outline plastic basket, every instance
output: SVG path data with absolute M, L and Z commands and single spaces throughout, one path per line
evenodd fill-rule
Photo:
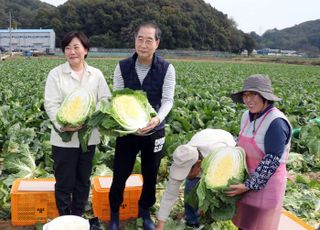
M 53 219 L 59 215 L 56 206 L 54 191 L 55 178 L 40 178 L 38 179 L 16 179 L 13 183 L 11 190 L 11 221 L 13 225 L 22 226 L 29 225 L 33 225 L 37 223 L 37 222 L 46 223 L 48 219 Z
M 127 179 L 126 185 L 123 196 L 123 201 L 120 206 L 119 215 L 119 220 L 127 220 L 133 218 L 138 218 L 138 201 L 140 197 L 143 183 L 142 175 L 138 174 L 133 174 Z M 112 177 L 94 177 L 92 181 L 93 186 L 92 193 L 92 204 L 94 215 L 101 220 L 109 222 L 110 218 L 109 195 L 112 179 Z

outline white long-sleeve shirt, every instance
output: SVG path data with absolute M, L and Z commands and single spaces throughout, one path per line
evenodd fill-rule
M 157 116 L 160 120 L 160 122 L 162 122 L 168 114 L 172 108 L 173 107 L 174 97 L 175 86 L 176 82 L 175 77 L 175 70 L 172 64 L 170 64 L 168 68 L 167 72 L 165 76 L 163 85 L 162 89 L 162 93 L 161 106 L 158 111 Z M 122 77 L 121 70 L 119 64 L 118 64 L 115 69 L 114 73 L 113 86 L 113 91 L 119 90 L 124 88 L 124 82 Z M 151 65 L 144 65 L 139 63 L 138 59 L 137 59 L 135 64 L 135 68 L 140 82 L 142 85 L 142 83 L 150 69 Z
M 166 189 L 161 199 L 159 211 L 158 210 L 157 216 L 158 220 L 165 221 L 167 220 L 171 211 L 179 196 L 179 191 L 181 183 L 182 185 L 183 180 L 176 180 L 172 178 L 169 175 L 169 179 L 166 185 Z
M 45 87 L 45 98 L 44 105 L 46 112 L 56 128 L 60 130 L 61 126 L 56 120 L 56 116 L 59 109 L 63 101 L 67 95 L 73 91 L 76 87 L 82 87 L 92 92 L 95 97 L 96 102 L 99 102 L 101 100 L 106 100 L 111 97 L 111 92 L 101 71 L 98 69 L 88 65 L 85 62 L 85 66 L 82 78 L 79 77 L 71 68 L 68 62 L 60 65 L 51 70 L 48 75 Z M 78 136 L 76 131 L 73 135 L 71 141 L 67 142 L 63 142 L 61 138 L 56 131 L 52 127 L 50 141 L 52 145 L 60 147 L 71 147 L 76 148 L 80 146 Z M 90 138 L 88 145 L 95 145 L 100 143 L 100 139 L 98 129 L 94 129 Z

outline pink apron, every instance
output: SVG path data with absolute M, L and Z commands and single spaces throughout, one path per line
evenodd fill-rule
M 233 219 L 232 219 L 235 225 L 244 230 L 277 230 L 281 213 L 282 206 L 286 185 L 286 165 L 282 162 L 273 176 L 270 178 L 265 187 L 258 191 L 247 191 L 237 203 L 237 209 L 236 214 Z M 272 110 L 270 110 L 262 117 L 261 121 L 252 137 L 243 136 L 243 132 L 246 128 L 249 122 L 248 119 L 240 133 L 238 145 L 244 149 L 246 153 L 246 159 L 247 165 L 250 175 L 252 175 L 265 154 L 257 145 L 254 139 L 262 123 L 267 115 Z

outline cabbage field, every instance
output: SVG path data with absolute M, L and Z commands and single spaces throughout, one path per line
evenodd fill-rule
M 274 63 L 244 63 L 227 61 L 223 62 L 171 60 L 176 69 L 177 82 L 174 107 L 168 118 L 166 133 L 165 156 L 160 167 L 158 188 L 160 195 L 165 184 L 172 153 L 177 146 L 188 141 L 194 133 L 204 128 L 219 128 L 231 132 L 234 136 L 238 135 L 241 114 L 245 109 L 243 105 L 236 104 L 227 96 L 242 87 L 243 80 L 249 75 L 259 73 L 268 74 L 272 80 L 275 93 L 284 100 L 276 104 L 288 117 L 295 129 L 288 166 L 290 173 L 285 199 L 284 207 L 312 226 L 317 227 L 320 221 L 320 92 L 320 66 L 278 64 Z M 43 107 L 43 97 L 45 81 L 49 71 L 59 64 L 64 62 L 64 59 L 54 58 L 16 58 L 0 62 L 0 220 L 10 220 L 10 190 L 12 182 L 17 178 L 52 177 L 51 147 L 49 141 L 50 131 L 50 123 Z M 99 147 L 94 159 L 93 175 L 110 175 L 114 149 L 114 139 L 106 137 Z M 102 70 L 111 89 L 112 86 L 112 76 L 117 60 L 95 59 L 87 59 L 88 63 Z M 184 210 L 179 202 L 170 216 L 176 220 Z M 139 164 L 137 160 L 134 171 L 139 173 Z M 153 211 L 157 210 L 159 203 L 159 199 Z M 88 207 L 88 216 L 93 211 Z

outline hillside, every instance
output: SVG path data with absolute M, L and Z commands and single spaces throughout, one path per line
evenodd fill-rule
M 3 29 L 9 28 L 9 12 L 11 12 L 12 18 L 12 28 L 38 28 L 43 26 L 43 28 L 47 28 L 48 25 L 42 24 L 42 21 L 37 21 L 38 18 L 45 15 L 48 16 L 48 20 L 50 17 L 50 15 L 54 15 L 58 13 L 57 8 L 49 4 L 41 2 L 40 0 L 0 0 L 0 28 Z
M 160 49 L 216 50 L 237 53 L 245 49 L 252 50 L 254 46 L 256 49 L 267 48 L 295 50 L 305 52 L 311 55 L 320 52 L 320 19 L 306 22 L 282 30 L 270 29 L 260 36 L 253 32 L 249 35 L 237 29 L 234 21 L 229 19 L 226 14 L 217 10 L 209 4 L 201 0 L 178 0 L 174 1 L 168 0 L 115 0 L 111 1 L 105 0 L 69 0 L 65 4 L 55 7 L 37 0 L 0 0 L 0 28 L 9 28 L 9 11 L 11 11 L 13 28 L 53 28 L 56 33 L 56 46 L 59 47 L 61 39 L 65 33 L 71 30 L 82 30 L 90 37 L 91 46 L 109 48 L 132 48 L 133 40 L 133 31 L 140 22 L 152 19 L 158 23 L 163 32 L 160 45 Z
M 12 11 L 13 19 L 15 28 L 52 28 L 55 30 L 57 39 L 57 47 L 60 43 L 60 40 L 65 32 L 72 30 L 82 30 L 90 37 L 91 45 L 100 47 L 111 48 L 131 48 L 133 43 L 133 31 L 140 22 L 148 20 L 153 20 L 158 23 L 163 32 L 160 48 L 165 49 L 181 49 L 214 50 L 239 52 L 247 46 L 253 46 L 251 38 L 246 34 L 236 28 L 234 21 L 228 19 L 226 15 L 207 4 L 202 0 L 177 0 L 173 1 L 169 0 L 116 0 L 112 1 L 104 0 L 70 0 L 59 7 L 55 7 L 36 0 L 0 0 L 1 7 L 0 18 L 1 21 L 0 28 L 8 28 L 8 11 Z
M 294 26 L 286 29 L 280 30 L 275 29 L 267 31 L 260 37 L 255 34 L 251 34 L 256 38 L 257 48 L 263 48 L 267 47 L 270 48 L 287 49 L 301 51 L 306 51 L 310 53 L 316 53 L 320 51 L 320 19 L 318 20 L 308 21 Z

